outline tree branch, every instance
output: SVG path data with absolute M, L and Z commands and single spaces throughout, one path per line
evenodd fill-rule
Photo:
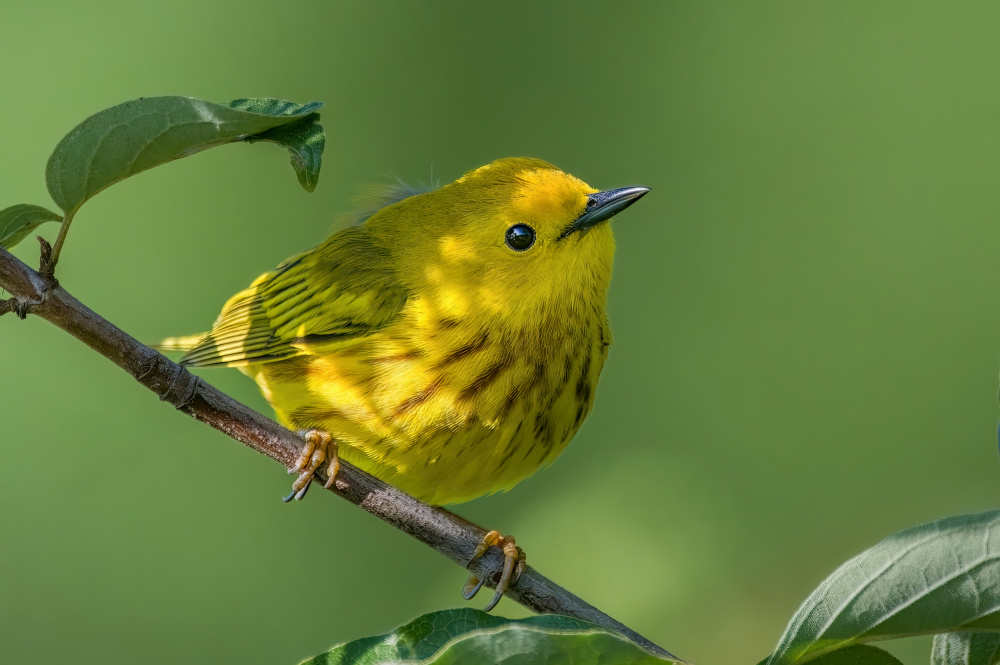
M 0 247 L 0 286 L 10 292 L 12 299 L 0 301 L 0 315 L 11 311 L 23 318 L 30 312 L 58 326 L 116 364 L 162 400 L 289 468 L 293 467 L 303 443 L 294 433 L 238 402 L 149 347 L 142 344 L 76 300 L 51 278 L 46 278 Z M 380 519 L 410 535 L 465 568 L 486 531 L 444 509 L 428 506 L 343 461 L 332 491 Z M 528 566 L 506 596 L 537 613 L 557 613 L 582 619 L 620 633 L 655 654 L 674 658 L 670 653 L 569 592 Z M 495 546 L 467 567 L 477 576 L 495 587 L 503 566 L 503 556 Z M 40 238 L 43 245 L 43 269 L 49 255 L 47 243 Z

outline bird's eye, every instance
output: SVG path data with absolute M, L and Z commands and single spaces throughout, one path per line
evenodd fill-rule
M 530 226 L 523 224 L 518 224 L 510 227 L 506 232 L 505 241 L 508 247 L 517 251 L 523 251 L 528 249 L 535 243 L 535 232 Z

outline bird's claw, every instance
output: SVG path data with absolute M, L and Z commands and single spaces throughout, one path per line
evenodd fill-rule
M 483 610 L 489 612 L 495 607 L 506 591 L 515 585 L 526 567 L 526 558 L 524 552 L 515 543 L 514 536 L 505 536 L 496 531 L 490 531 L 485 535 L 471 558 L 470 563 L 481 556 L 492 546 L 498 546 L 504 553 L 504 566 L 493 597 Z M 473 599 L 483 585 L 485 580 L 480 580 L 475 574 L 471 574 L 463 588 L 463 597 L 467 600 Z
M 328 432 L 315 429 L 296 432 L 306 441 L 295 465 L 287 471 L 289 475 L 299 474 L 292 486 L 292 492 L 283 498 L 283 501 L 300 500 L 304 497 L 314 477 L 315 473 L 326 460 L 327 462 L 327 478 L 323 488 L 330 488 L 335 481 L 340 464 L 336 443 Z

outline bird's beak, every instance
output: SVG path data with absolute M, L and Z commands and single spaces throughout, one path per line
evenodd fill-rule
M 610 218 L 631 205 L 651 190 L 647 187 L 635 186 L 598 192 L 590 195 L 584 211 L 558 238 L 562 239 L 576 232 L 588 229 Z

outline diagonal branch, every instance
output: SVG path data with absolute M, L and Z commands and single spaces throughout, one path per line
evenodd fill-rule
M 116 364 L 159 397 L 187 415 L 211 426 L 289 468 L 294 466 L 303 442 L 290 431 L 236 401 L 156 351 L 145 346 L 85 306 L 56 283 L 40 274 L 0 247 L 0 285 L 14 297 L 0 301 L 0 314 L 13 311 L 22 317 L 33 313 L 61 328 Z M 503 555 L 493 547 L 480 558 L 467 564 L 487 531 L 441 508 L 428 506 L 343 461 L 331 491 L 420 541 L 495 586 L 503 566 Z M 674 659 L 667 651 L 555 584 L 529 566 L 506 596 L 537 613 L 557 613 L 582 619 L 622 634 L 653 653 Z M 47 243 L 42 239 L 43 258 L 48 255 Z

